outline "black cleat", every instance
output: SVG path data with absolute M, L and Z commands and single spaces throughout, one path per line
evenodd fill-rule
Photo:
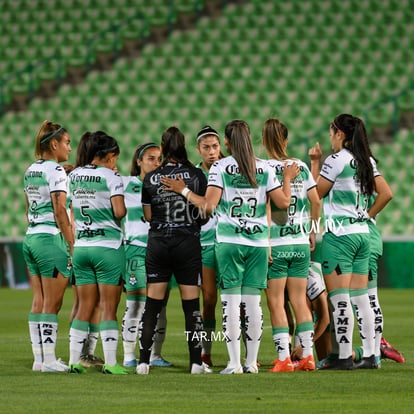
M 375 355 L 372 355 L 368 357 L 363 357 L 359 362 L 354 364 L 354 369 L 378 369 L 378 365 L 376 361 Z

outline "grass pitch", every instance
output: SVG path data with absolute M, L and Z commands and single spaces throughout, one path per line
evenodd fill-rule
M 41 373 L 31 372 L 32 358 L 27 325 L 27 317 L 31 301 L 31 291 L 0 289 L 0 413 L 157 413 L 265 413 L 269 412 L 292 413 L 412 413 L 414 401 L 414 290 L 380 290 L 379 294 L 385 322 L 384 335 L 406 357 L 406 364 L 399 364 L 389 360 L 383 360 L 381 370 L 295 372 L 291 373 L 271 374 L 267 372 L 275 355 L 265 300 L 262 301 L 265 316 L 263 337 L 259 357 L 262 366 L 259 375 L 222 376 L 218 372 L 228 363 L 225 342 L 218 341 L 213 344 L 214 375 L 188 375 L 188 355 L 184 331 L 184 320 L 178 290 L 173 288 L 168 306 L 167 338 L 163 350 L 163 356 L 175 365 L 170 368 L 152 368 L 149 376 L 109 376 L 91 368 L 85 375 Z M 68 332 L 68 320 L 73 294 L 68 288 L 59 318 L 57 355 L 67 362 L 69 353 Z M 123 312 L 125 300 L 123 296 L 119 309 L 119 321 Z M 122 344 L 118 345 L 118 361 L 122 363 Z M 216 312 L 219 326 L 221 310 L 219 305 Z M 102 356 L 102 349 L 99 342 L 96 354 Z

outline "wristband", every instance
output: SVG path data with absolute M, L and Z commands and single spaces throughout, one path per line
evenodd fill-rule
M 181 191 L 181 195 L 185 198 L 187 198 L 188 193 L 191 191 L 188 187 L 186 187 Z

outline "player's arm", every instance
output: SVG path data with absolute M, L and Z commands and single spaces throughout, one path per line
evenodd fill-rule
M 317 142 L 315 146 L 311 148 L 310 149 L 308 153 L 309 156 L 311 161 L 311 173 L 315 181 L 317 181 L 320 173 L 320 166 L 322 154 L 322 151 L 318 142 Z
M 197 207 L 202 211 L 208 213 L 206 214 L 211 214 L 217 206 L 221 198 L 222 193 L 222 189 L 218 187 L 212 186 L 208 186 L 206 191 L 205 196 L 201 196 L 195 193 L 188 188 L 185 183 L 180 177 L 176 179 L 171 178 L 166 176 L 161 176 L 161 182 L 165 187 L 165 191 L 172 191 L 176 193 L 180 194 L 185 198 L 192 204 Z
M 147 222 L 150 222 L 152 218 L 152 214 L 151 205 L 143 205 L 143 209 L 144 217 Z
M 311 302 L 312 310 L 316 313 L 317 317 L 316 322 L 314 326 L 314 342 L 318 340 L 326 330 L 330 322 L 328 303 L 327 294 L 324 290 L 315 300 Z
M 311 231 L 309 235 L 310 245 L 310 251 L 314 251 L 316 244 L 316 239 L 315 228 L 317 228 L 317 224 L 319 220 L 320 216 L 321 202 L 316 187 L 312 187 L 307 193 L 308 198 L 310 203 L 310 213 L 312 222 L 316 224 L 311 227 Z
M 289 165 L 286 163 L 284 167 L 283 174 L 283 186 L 275 189 L 267 193 L 278 208 L 283 210 L 288 208 L 291 202 L 291 181 L 300 173 L 299 164 L 295 163 L 295 162 Z
M 60 230 L 68 245 L 69 251 L 71 254 L 73 250 L 74 240 L 74 234 L 72 226 L 67 212 L 66 205 L 66 193 L 63 191 L 55 191 L 51 193 L 51 199 L 56 223 Z
M 368 211 L 368 215 L 371 217 L 375 217 L 388 203 L 393 197 L 393 194 L 391 189 L 386 181 L 381 175 L 375 177 L 375 181 L 374 182 L 377 195 L 373 204 Z
M 113 212 L 115 219 L 120 220 L 125 217 L 126 213 L 126 209 L 123 195 L 116 195 L 111 197 L 111 203 Z

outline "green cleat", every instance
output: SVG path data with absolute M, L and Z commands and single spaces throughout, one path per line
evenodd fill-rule
M 68 373 L 74 373 L 79 374 L 86 373 L 86 369 L 80 364 L 70 364 L 69 366 Z
M 105 374 L 121 375 L 125 375 L 129 374 L 129 372 L 121 366 L 117 364 L 113 366 L 110 366 L 105 364 L 102 369 L 102 372 Z

